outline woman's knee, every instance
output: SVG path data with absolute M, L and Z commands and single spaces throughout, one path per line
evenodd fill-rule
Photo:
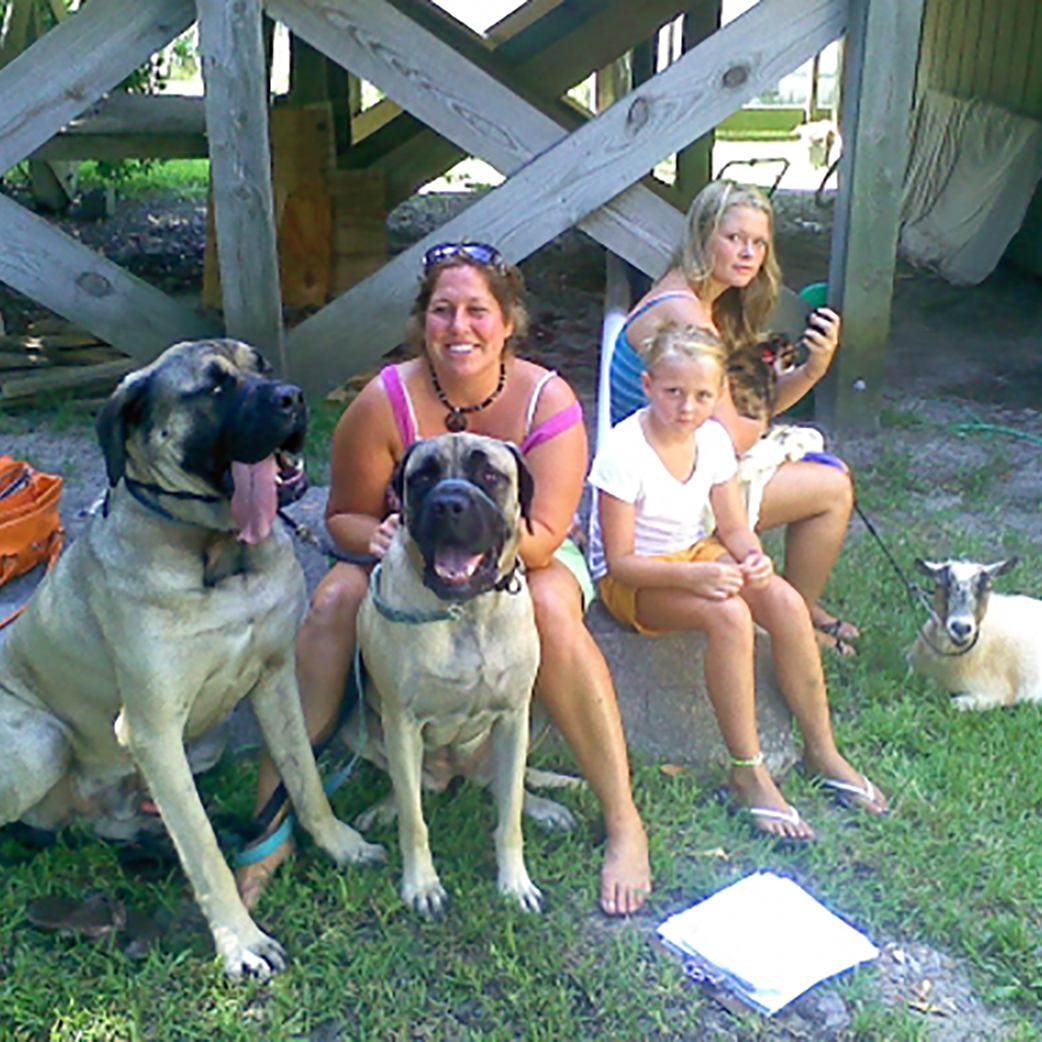
M 828 473 L 823 478 L 825 493 L 834 510 L 843 514 L 848 517 L 852 511 L 854 500 L 854 491 L 852 475 L 849 470 L 841 470 L 835 467 L 825 465 L 821 465 L 823 471 Z
M 529 574 L 528 582 L 533 604 L 536 626 L 543 640 L 567 633 L 574 633 L 577 627 L 582 627 L 582 599 L 578 584 L 567 568 L 555 561 L 545 568 L 539 569 Z
M 366 571 L 356 566 L 339 563 L 325 576 L 316 589 L 304 624 L 311 629 L 332 629 L 339 630 L 352 624 L 368 588 L 369 577 Z

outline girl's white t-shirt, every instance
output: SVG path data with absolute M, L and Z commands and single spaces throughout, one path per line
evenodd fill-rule
M 680 481 L 671 474 L 645 436 L 641 419 L 647 409 L 642 409 L 619 423 L 609 432 L 596 455 L 589 478 L 591 486 L 635 506 L 634 553 L 643 556 L 660 556 L 685 550 L 705 537 L 704 516 L 712 486 L 725 482 L 736 474 L 736 456 L 729 434 L 718 421 L 710 419 L 694 431 L 697 456 L 694 469 L 687 481 Z M 600 579 L 607 571 L 595 494 L 592 517 L 589 563 L 593 579 Z

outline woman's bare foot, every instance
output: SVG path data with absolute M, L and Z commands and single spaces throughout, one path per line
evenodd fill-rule
M 752 766 L 733 766 L 731 770 L 731 790 L 737 804 L 749 812 L 758 831 L 781 839 L 810 840 L 814 835 L 813 830 L 792 806 L 788 804 L 763 764 Z
M 638 817 L 635 822 L 615 826 L 609 830 L 601 876 L 600 904 L 606 915 L 627 915 L 635 913 L 644 903 L 652 888 L 646 833 Z
M 857 807 L 875 816 L 883 816 L 889 811 L 886 797 L 874 783 L 837 753 L 817 758 L 805 751 L 804 762 L 809 774 L 819 779 L 823 787 L 829 790 L 842 805 L 850 807 Z
M 286 840 L 265 856 L 249 864 L 240 864 L 235 871 L 235 881 L 241 899 L 247 910 L 252 911 L 257 904 L 264 889 L 276 872 L 295 852 L 295 844 L 291 834 Z

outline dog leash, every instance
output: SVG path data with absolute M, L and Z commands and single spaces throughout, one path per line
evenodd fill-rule
M 379 559 L 375 554 L 355 554 L 342 551 L 333 545 L 322 540 L 314 534 L 308 526 L 297 521 L 288 514 L 284 508 L 279 508 L 277 514 L 297 538 L 311 546 L 324 555 L 332 558 L 339 562 L 352 564 L 364 567 L 372 566 L 378 563 Z
M 251 831 L 255 838 L 248 841 L 233 852 L 236 866 L 245 866 L 261 861 L 283 845 L 293 832 L 296 824 L 296 816 L 290 809 L 277 828 L 267 836 L 262 836 L 289 797 L 284 781 L 280 781 L 260 812 L 251 821 Z M 364 668 L 360 649 L 356 646 L 353 663 L 353 673 L 356 690 L 354 699 L 342 698 L 335 723 L 327 738 L 311 747 L 316 761 L 335 739 L 347 717 L 356 704 L 360 705 L 362 714 L 360 723 L 361 747 L 366 744 L 367 738 L 364 698 Z M 354 772 L 361 755 L 357 751 L 347 763 L 337 769 L 322 785 L 327 796 L 336 791 Z
M 388 621 L 409 624 L 423 624 L 443 621 L 458 620 L 463 614 L 464 604 L 452 604 L 444 609 L 420 610 L 398 609 L 387 603 L 381 596 L 379 590 L 379 576 L 383 565 L 379 562 L 370 575 L 369 591 L 374 608 Z
M 919 585 L 911 582 L 883 541 L 880 535 L 855 498 L 854 503 L 854 510 L 878 545 L 900 579 L 908 593 L 914 608 L 917 602 L 924 608 L 935 622 L 939 620 L 927 592 Z M 976 646 L 980 633 L 979 626 L 973 639 L 966 648 L 947 652 L 937 647 L 923 629 L 920 633 L 926 643 L 935 654 L 944 657 L 958 657 L 968 653 Z

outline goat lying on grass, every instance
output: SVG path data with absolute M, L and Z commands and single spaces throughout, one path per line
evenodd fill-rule
M 1011 596 L 991 593 L 994 578 L 1009 571 L 1018 561 L 1014 558 L 989 565 L 953 560 L 936 563 L 917 560 L 919 570 L 936 580 L 935 611 L 916 639 L 909 656 L 912 667 L 954 694 L 953 705 L 959 709 L 984 709 L 1026 701 L 1042 701 L 1042 600 L 1021 596 Z

